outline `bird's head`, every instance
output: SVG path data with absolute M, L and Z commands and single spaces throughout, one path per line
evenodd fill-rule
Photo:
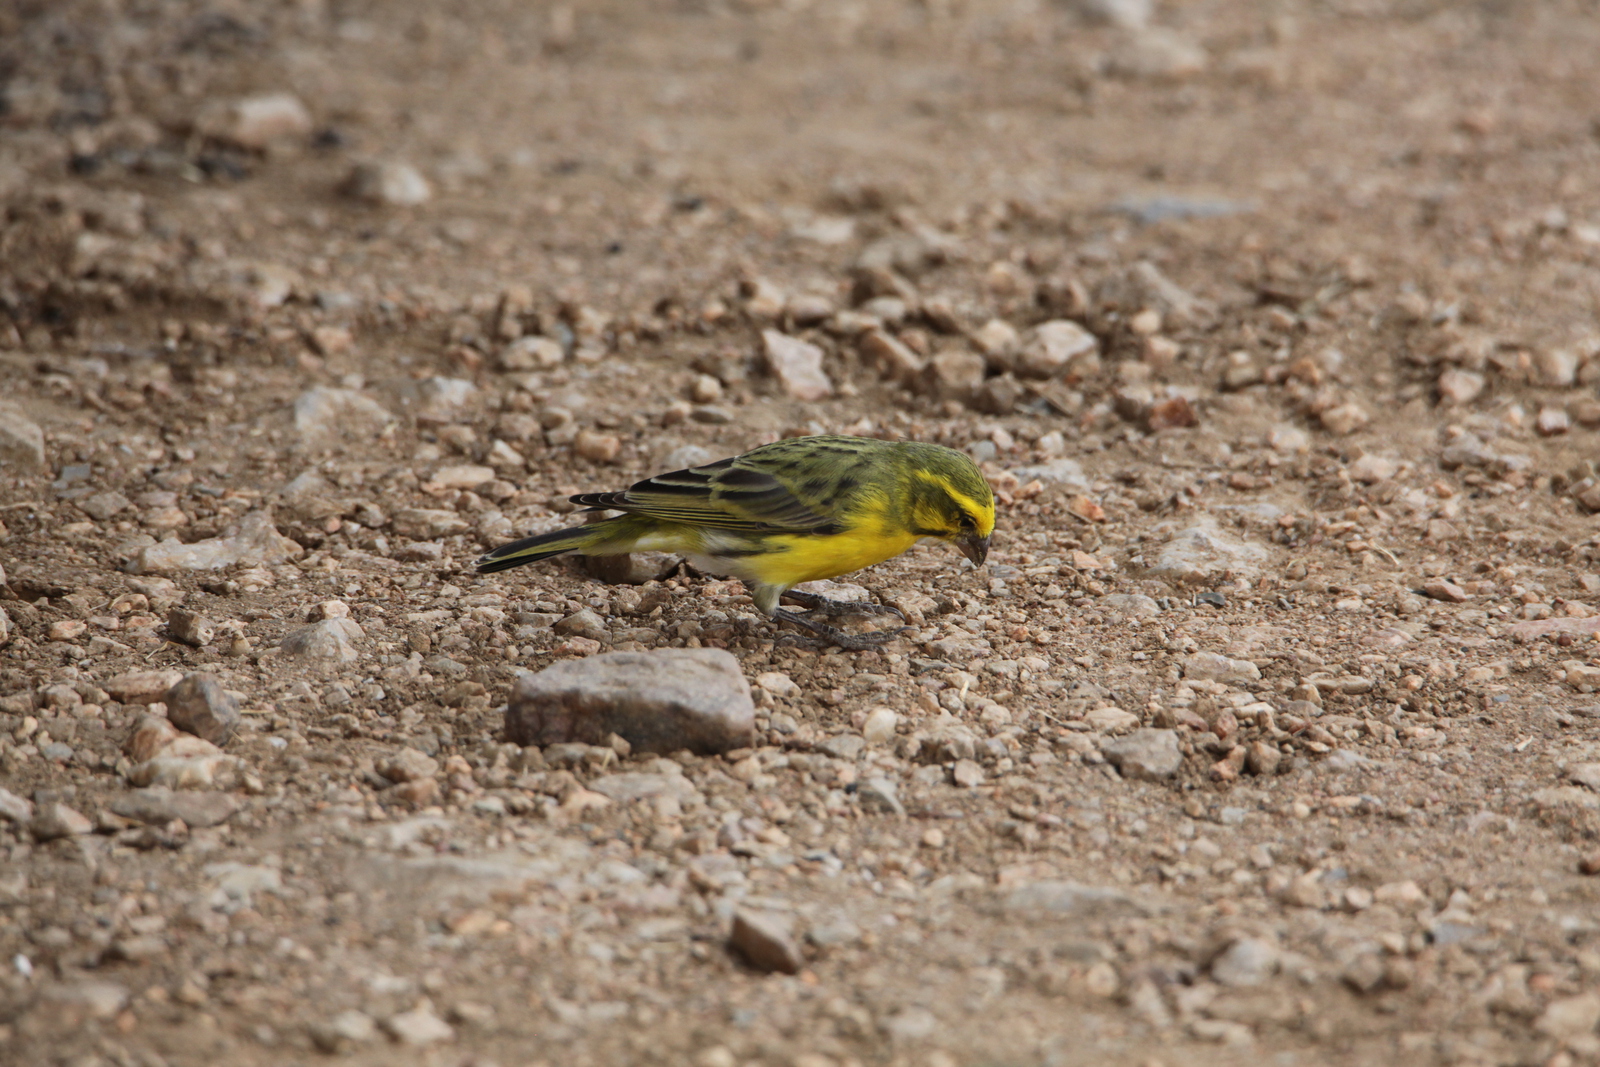
M 913 493 L 912 530 L 920 536 L 935 537 L 951 543 L 976 565 L 985 563 L 995 523 L 995 504 L 992 490 L 981 472 L 967 455 L 941 446 L 926 446 L 916 454 L 912 468 L 915 485 Z

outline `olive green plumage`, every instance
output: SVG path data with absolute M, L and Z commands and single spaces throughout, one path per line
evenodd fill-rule
M 925 536 L 952 543 L 977 565 L 984 561 L 994 526 L 994 498 L 985 478 L 968 456 L 940 445 L 830 435 L 783 440 L 724 460 L 643 480 L 621 492 L 576 495 L 571 500 L 594 511 L 617 510 L 623 515 L 512 542 L 488 553 L 477 562 L 479 572 L 490 573 L 572 551 L 594 556 L 653 550 L 688 554 L 701 568 L 742 578 L 762 612 L 804 626 L 848 647 L 865 647 L 875 636 L 853 637 L 778 608 L 780 596 L 823 610 L 885 610 L 873 605 L 833 606 L 790 590 L 802 582 L 837 576 L 894 557 Z

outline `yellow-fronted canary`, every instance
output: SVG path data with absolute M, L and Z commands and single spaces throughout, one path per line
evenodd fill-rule
M 496 548 L 476 561 L 479 572 L 494 572 L 570 552 L 601 556 L 651 550 L 685 554 L 703 570 L 742 578 L 759 609 L 772 617 L 797 624 L 847 648 L 868 648 L 896 631 L 853 635 L 779 608 L 780 597 L 822 613 L 900 612 L 873 604 L 842 604 L 792 590 L 798 584 L 845 574 L 899 555 L 923 537 L 952 542 L 976 566 L 985 561 L 995 523 L 994 493 L 970 457 L 942 445 L 828 435 L 789 439 L 765 445 L 735 457 L 642 480 L 622 492 L 575 495 L 570 500 L 593 511 L 620 510 L 620 516 L 526 538 Z

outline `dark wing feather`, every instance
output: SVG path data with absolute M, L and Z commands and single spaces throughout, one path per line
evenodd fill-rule
M 660 520 L 735 530 L 764 531 L 817 531 L 834 523 L 834 518 L 809 506 L 774 475 L 741 456 L 698 467 L 659 475 L 639 482 L 620 493 L 586 494 L 570 497 L 572 502 L 586 507 L 618 510 Z

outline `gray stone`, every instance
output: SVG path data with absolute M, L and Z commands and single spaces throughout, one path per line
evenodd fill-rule
M 588 784 L 589 789 L 620 803 L 663 795 L 681 800 L 698 797 L 698 791 L 692 782 L 680 774 L 667 774 L 632 772 L 623 772 L 593 779 Z
M 370 1016 L 357 1010 L 351 1009 L 339 1013 L 326 1022 L 313 1024 L 309 1029 L 309 1035 L 319 1051 L 329 1054 L 335 1054 L 345 1051 L 351 1046 L 372 1041 L 377 1035 L 377 1025 Z
M 355 165 L 345 180 L 343 190 L 349 196 L 377 206 L 391 207 L 420 205 L 431 199 L 434 191 L 426 178 L 412 164 L 396 161 L 365 161 Z
M 1255 578 L 1273 554 L 1265 545 L 1245 541 L 1223 530 L 1214 518 L 1202 515 L 1197 517 L 1187 526 L 1174 532 L 1158 550 L 1155 559 L 1146 563 L 1145 574 L 1184 582 L 1197 582 L 1215 574 L 1229 573 L 1237 577 Z
M 1017 356 L 1016 367 L 1018 375 L 1044 379 L 1062 375 L 1083 376 L 1098 370 L 1100 363 L 1098 338 L 1078 323 L 1064 319 L 1046 321 L 1033 328 Z
M 215 637 L 215 627 L 207 618 L 199 613 L 180 608 L 174 608 L 168 613 L 167 626 L 168 636 L 176 641 L 196 647 L 202 647 L 210 643 Z
M 225 744 L 237 727 L 241 714 L 237 700 L 226 691 L 217 677 L 208 673 L 198 672 L 186 676 L 169 691 L 166 697 L 169 721 L 178 728 L 217 744 Z
M 32 820 L 34 813 L 34 806 L 31 801 L 0 786 L 0 818 L 18 824 L 25 824 Z
M 673 554 L 651 551 L 618 555 L 581 557 L 583 569 L 592 577 L 608 584 L 618 585 L 622 584 L 641 585 L 654 580 L 662 580 L 672 573 L 682 561 L 682 557 Z
M 845 760 L 856 760 L 867 745 L 863 736 L 847 733 L 827 737 L 816 746 L 824 753 L 835 758 Z
M 778 972 L 796 975 L 802 968 L 804 961 L 799 948 L 792 935 L 789 924 L 784 918 L 768 912 L 741 909 L 735 915 L 728 946 L 762 972 Z
M 666 753 L 686 748 L 701 754 L 713 754 L 751 745 L 754 740 L 754 707 L 746 681 L 735 658 L 726 651 L 711 649 L 667 649 L 644 652 L 614 652 L 559 662 L 539 673 L 522 675 L 514 687 L 506 714 L 507 739 L 519 745 L 545 745 L 564 742 L 603 744 L 612 732 L 628 740 L 634 752 Z
M 1231 987 L 1247 987 L 1259 985 L 1270 979 L 1277 969 L 1280 953 L 1275 945 L 1263 938 L 1239 938 L 1211 962 L 1211 977 L 1220 984 Z
M 56 1010 L 56 1023 L 67 1021 L 62 1016 L 71 1016 L 80 1020 L 91 1019 L 103 1020 L 113 1018 L 127 1006 L 131 994 L 126 986 L 108 981 L 85 980 L 65 985 L 48 986 L 40 992 L 40 1000 Z
M 403 746 L 390 757 L 376 762 L 375 767 L 376 773 L 392 782 L 401 783 L 433 777 L 440 770 L 437 760 L 417 749 Z
M 609 630 L 604 620 L 592 609 L 584 608 L 557 621 L 551 628 L 557 633 L 591 638 L 598 641 L 609 636 Z
M 1217 653 L 1201 651 L 1192 654 L 1183 662 L 1183 676 L 1187 679 L 1219 682 L 1223 684 L 1234 685 L 1260 680 L 1261 674 L 1259 669 L 1252 661 L 1230 658 Z
M 318 659 L 346 663 L 355 662 L 361 655 L 352 643 L 354 639 L 364 637 L 363 629 L 349 618 L 332 618 L 299 627 L 285 635 L 279 647 L 284 655 L 307 659 Z
M 897 788 L 894 782 L 886 777 L 874 776 L 866 779 L 860 783 L 857 793 L 862 809 L 900 816 L 905 816 L 906 810 L 898 797 Z
M 1023 485 L 1035 479 L 1045 484 L 1057 484 L 1080 489 L 1089 489 L 1090 481 L 1079 462 L 1071 459 L 1057 458 L 1038 465 L 1016 468 L 1011 471 Z
M 1090 886 L 1074 882 L 1049 880 L 1030 883 L 1012 889 L 1004 898 L 1003 905 L 1008 912 L 1036 912 L 1087 918 L 1110 918 L 1145 914 L 1148 910 L 1145 905 L 1124 891 L 1115 888 Z
M 1600 791 L 1600 762 L 1585 762 L 1567 766 L 1566 777 L 1577 783 L 1593 790 Z
M 43 841 L 90 833 L 94 828 L 92 821 L 81 813 L 63 803 L 54 802 L 39 805 L 29 825 L 29 830 L 36 839 Z
M 822 366 L 823 352 L 818 346 L 773 330 L 762 330 L 763 353 L 767 369 L 776 377 L 786 394 L 796 399 L 807 401 L 821 400 L 833 395 L 833 386 Z
M 390 1037 L 399 1044 L 416 1047 L 452 1040 L 455 1036 L 455 1029 L 433 1013 L 430 1008 L 423 1006 L 410 1011 L 396 1014 L 384 1020 L 383 1028 Z
M 458 513 L 451 510 L 423 508 L 401 508 L 396 511 L 391 521 L 393 530 L 400 535 L 415 540 L 426 540 L 466 533 L 470 528 L 470 523 Z
M 106 681 L 103 687 L 111 697 L 124 704 L 138 704 L 145 705 L 163 701 L 166 696 L 184 677 L 180 672 L 168 670 L 130 672 L 114 676 Z
M 303 555 L 304 549 L 296 542 L 279 534 L 268 512 L 260 511 L 244 515 L 235 534 L 186 544 L 174 539 L 141 548 L 125 566 L 130 573 L 142 575 L 171 572 L 216 570 L 242 563 L 258 566 L 277 564 Z
M 1143 728 L 1136 730 L 1127 736 L 1104 745 L 1103 753 L 1107 760 L 1115 766 L 1125 778 L 1157 781 L 1174 776 L 1182 766 L 1183 758 L 1176 731 L 1168 729 Z
M 1159 604 L 1151 597 L 1141 594 L 1106 594 L 1098 599 L 1097 604 L 1106 609 L 1128 617 L 1146 617 L 1159 615 L 1161 611 Z
M 300 99 L 291 92 L 275 92 L 215 103 L 205 108 L 195 120 L 195 129 L 204 136 L 250 150 L 262 150 L 279 141 L 302 139 L 309 136 L 313 127 L 312 117 Z
M 300 394 L 293 403 L 293 424 L 303 443 L 322 437 L 343 437 L 359 434 L 377 434 L 395 420 L 394 416 L 377 401 L 355 390 L 322 386 L 316 386 Z
M 114 490 L 106 490 L 75 501 L 77 507 L 97 521 L 104 522 L 132 506 L 132 502 L 123 494 Z
M 25 473 L 42 472 L 46 467 L 46 461 L 43 430 L 40 426 L 26 415 L 20 407 L 9 403 L 0 403 L 0 471 L 7 468 Z
M 204 828 L 223 824 L 241 809 L 241 801 L 231 794 L 215 791 L 194 791 L 178 792 L 165 788 L 147 788 L 134 790 L 110 801 L 110 810 L 121 817 L 148 824 L 163 824 L 178 818 L 192 828 Z
M 1341 774 L 1363 769 L 1371 765 L 1371 759 L 1350 749 L 1336 748 L 1319 764 L 1319 768 L 1327 773 Z

